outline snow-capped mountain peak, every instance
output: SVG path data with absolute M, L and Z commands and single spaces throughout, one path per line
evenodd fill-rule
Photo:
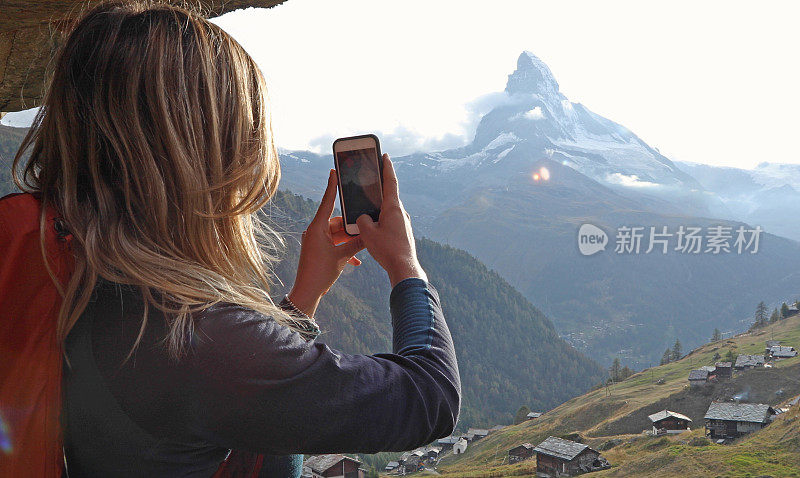
M 528 94 L 535 94 L 552 98 L 564 98 L 559 91 L 559 86 L 554 76 L 548 66 L 541 60 L 531 52 L 525 51 L 519 57 L 517 63 L 517 68 L 513 73 L 509 75 L 505 90 L 509 95 Z

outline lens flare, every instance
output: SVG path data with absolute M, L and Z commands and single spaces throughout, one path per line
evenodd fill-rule
M 542 181 L 549 181 L 550 177 L 550 173 L 548 169 L 545 167 L 541 167 L 539 170 L 532 173 L 532 178 L 535 182 Z
M 11 454 L 13 451 L 13 447 L 11 442 L 10 435 L 8 428 L 2 416 L 0 416 L 0 451 L 6 454 Z
M 550 178 L 550 173 L 548 169 L 544 167 L 543 166 L 540 170 L 540 176 L 544 181 L 548 181 Z

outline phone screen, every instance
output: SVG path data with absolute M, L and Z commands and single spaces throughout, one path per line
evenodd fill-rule
M 369 214 L 374 221 L 378 221 L 380 209 L 382 203 L 380 174 L 378 168 L 377 152 L 375 148 L 341 151 L 336 153 L 337 158 L 341 191 L 346 223 L 355 224 L 358 217 L 362 214 Z

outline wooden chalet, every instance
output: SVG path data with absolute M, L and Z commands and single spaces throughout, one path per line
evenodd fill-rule
M 727 380 L 732 378 L 732 374 L 733 366 L 732 362 L 717 362 L 715 365 L 716 371 L 716 375 L 719 380 Z
M 395 470 L 400 466 L 399 462 L 395 461 L 391 461 L 389 462 L 388 462 L 384 470 L 384 471 L 389 472 Z
M 304 476 L 314 478 L 366 478 L 366 470 L 361 467 L 361 462 L 353 458 L 339 454 L 326 454 L 324 455 L 315 455 L 305 459 L 303 465 Z
M 573 476 L 583 473 L 611 468 L 609 462 L 597 452 L 587 445 L 551 436 L 534 448 L 537 461 L 537 476 L 556 477 Z
M 709 371 L 702 369 L 698 369 L 690 371 L 688 378 L 689 383 L 691 387 L 696 387 L 706 385 L 708 381 L 709 377 Z
M 451 450 L 458 441 L 459 437 L 450 436 L 437 440 L 437 445 L 441 446 L 443 452 Z
M 543 413 L 537 412 L 531 412 L 527 414 L 526 417 L 527 420 L 531 420 L 539 418 L 542 414 Z
M 489 435 L 489 429 L 469 428 L 466 435 L 468 440 L 470 442 L 479 440 Z
M 670 411 L 665 409 L 649 416 L 653 429 L 653 434 L 657 435 L 666 434 L 681 433 L 689 429 L 689 423 L 693 421 L 688 417 L 679 413 Z
M 509 450 L 508 453 L 509 464 L 513 464 L 530 458 L 535 454 L 533 445 L 529 443 L 523 443 Z
M 733 367 L 738 371 L 750 369 L 763 367 L 765 363 L 764 355 L 751 355 L 739 354 Z
M 775 345 L 769 349 L 768 356 L 775 359 L 782 358 L 789 358 L 793 357 L 797 355 L 797 351 L 794 347 L 788 346 Z
M 748 433 L 761 429 L 771 422 L 776 412 L 771 406 L 764 404 L 725 402 L 712 402 L 705 416 L 706 435 L 714 439 L 737 438 Z

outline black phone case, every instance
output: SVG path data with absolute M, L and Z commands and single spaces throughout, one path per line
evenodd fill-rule
M 383 161 L 379 138 L 374 134 L 364 134 L 355 136 L 338 138 L 333 142 L 332 149 L 334 165 L 337 176 L 337 188 L 340 202 L 340 206 L 345 224 L 345 233 L 350 236 L 357 236 L 346 232 L 346 224 L 345 211 L 343 203 L 343 196 L 341 188 L 341 179 L 339 173 L 338 162 L 336 158 L 335 145 L 338 141 L 367 138 L 373 138 L 376 144 L 376 148 L 381 188 L 383 185 Z M 378 211 L 380 214 L 380 207 Z

